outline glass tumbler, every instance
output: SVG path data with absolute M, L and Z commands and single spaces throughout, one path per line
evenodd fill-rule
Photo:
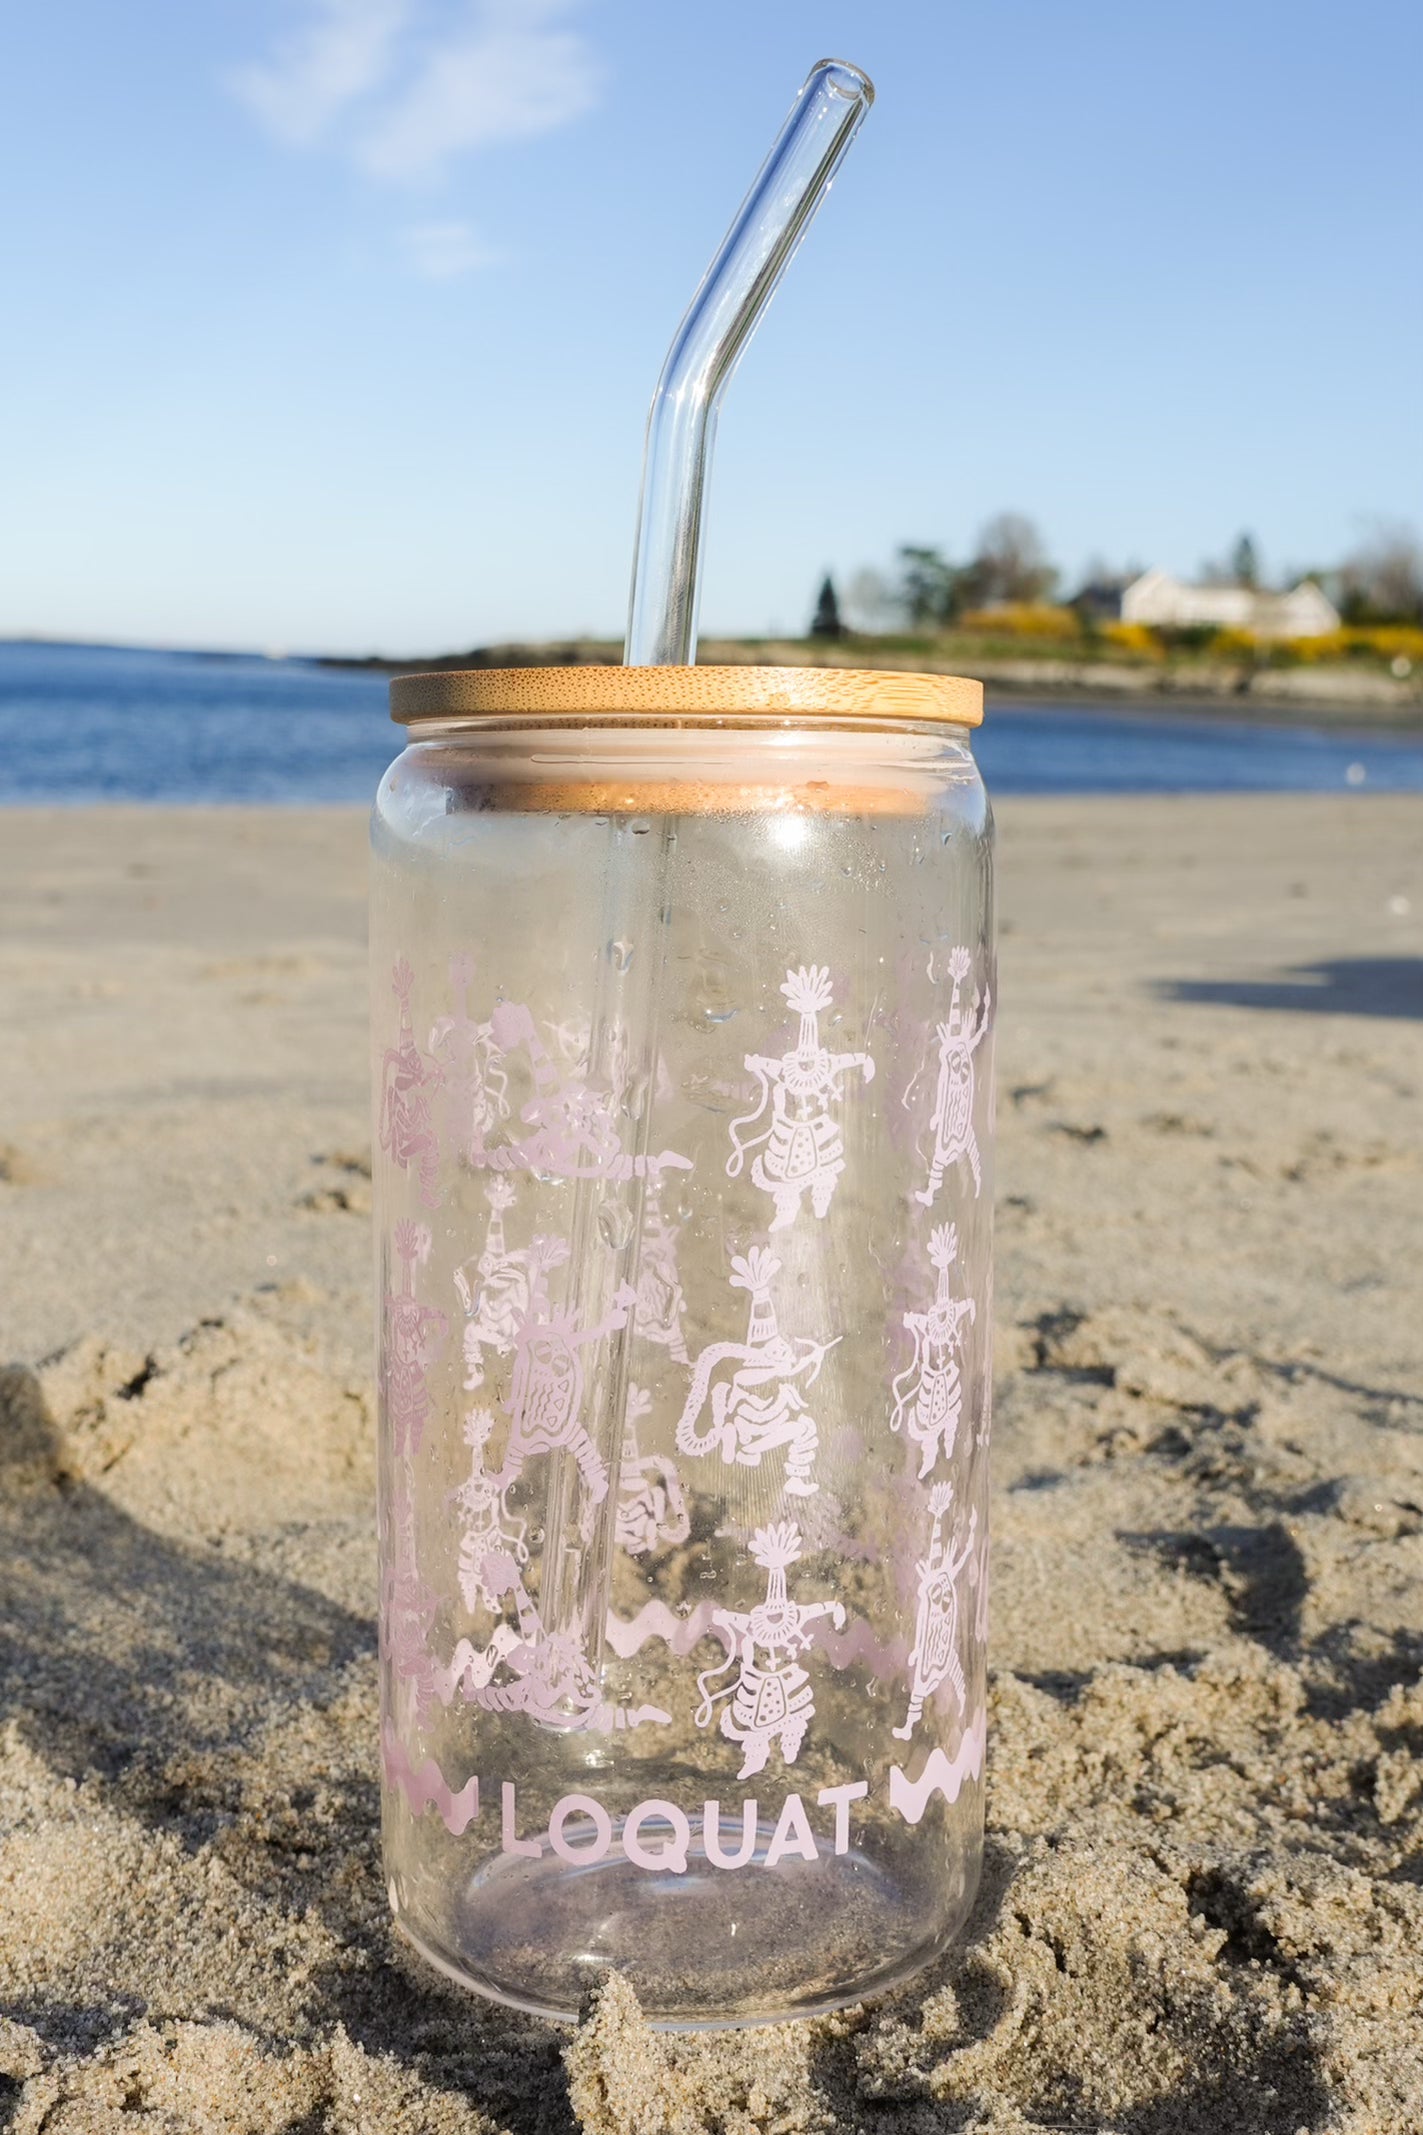
M 824 669 L 574 668 L 445 673 L 397 679 L 391 696 L 410 743 L 382 781 L 373 822 L 372 914 L 381 1419 L 379 1507 L 384 1844 L 390 1901 L 402 1933 L 446 1975 L 522 2009 L 568 2018 L 609 1968 L 627 1975 L 652 2021 L 673 2027 L 772 2020 L 827 2010 L 901 1981 L 941 1950 L 971 1906 L 982 1848 L 990 1393 L 993 932 L 990 809 L 966 737 L 981 716 L 981 687 L 965 680 Z

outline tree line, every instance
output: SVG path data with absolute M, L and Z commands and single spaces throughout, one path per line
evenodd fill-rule
M 1032 519 L 1016 512 L 1001 512 L 984 523 L 972 555 L 957 563 L 938 546 L 901 544 L 890 576 L 865 567 L 848 579 L 842 596 L 829 573 L 821 582 L 809 635 L 825 638 L 854 632 L 872 634 L 903 628 L 938 631 L 958 625 L 964 617 L 986 609 L 1051 604 L 1062 595 L 1062 577 Z M 1381 523 L 1337 565 L 1288 573 L 1288 585 L 1307 577 L 1320 584 L 1349 625 L 1423 624 L 1423 546 L 1409 527 Z M 1087 615 L 1107 613 L 1143 565 L 1115 570 L 1095 562 L 1063 603 Z M 1257 543 L 1249 533 L 1241 534 L 1226 561 L 1202 564 L 1198 582 L 1264 590 L 1267 584 Z

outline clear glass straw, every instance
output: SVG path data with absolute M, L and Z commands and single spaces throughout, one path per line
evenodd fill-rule
M 625 665 L 690 664 L 694 661 L 701 534 L 716 413 L 723 390 L 873 100 L 873 85 L 858 68 L 830 59 L 814 66 L 671 343 L 649 414 Z M 596 991 L 588 1063 L 589 1083 L 613 1089 L 621 1074 L 642 1098 L 634 1108 L 635 1159 L 645 1165 L 649 1144 L 676 823 L 667 816 L 656 833 L 612 819 L 603 916 L 604 951 Z M 571 1456 L 554 1459 L 541 1553 L 540 1609 L 546 1631 L 574 1646 L 600 1678 L 614 1554 L 623 1427 L 635 1318 L 632 1313 L 589 1357 L 584 1416 L 609 1478 L 606 1498 L 579 1516 L 579 1476 Z M 637 1283 L 646 1178 L 636 1175 L 615 1199 L 601 1183 L 581 1179 L 574 1191 L 566 1297 L 578 1325 L 590 1325 Z M 613 1235 L 626 1243 L 606 1253 L 593 1242 L 612 1209 L 621 1210 Z M 589 1766 L 605 1753 L 589 1741 Z M 574 1704 L 562 1724 L 580 1724 Z
M 741 208 L 704 276 L 672 343 L 654 394 L 648 423 L 624 665 L 688 665 L 695 661 L 701 543 L 710 459 L 719 402 L 733 371 L 874 98 L 873 84 L 860 69 L 838 60 L 823 60 L 812 68 Z

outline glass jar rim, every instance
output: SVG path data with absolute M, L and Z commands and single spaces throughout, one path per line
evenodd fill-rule
M 626 667 L 588 664 L 428 671 L 393 678 L 390 687 L 391 718 L 405 726 L 514 716 L 698 724 L 737 715 L 846 716 L 863 720 L 916 720 L 975 728 L 983 719 L 983 684 L 953 675 L 882 669 L 752 666 Z

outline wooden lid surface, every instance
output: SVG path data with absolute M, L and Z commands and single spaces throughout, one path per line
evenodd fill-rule
M 689 722 L 741 715 L 772 718 L 784 714 L 870 719 L 917 720 L 977 728 L 983 718 L 983 685 L 965 678 L 887 670 L 745 666 L 625 667 L 583 665 L 439 671 L 395 677 L 390 689 L 392 719 L 407 726 L 429 720 L 492 717 Z

